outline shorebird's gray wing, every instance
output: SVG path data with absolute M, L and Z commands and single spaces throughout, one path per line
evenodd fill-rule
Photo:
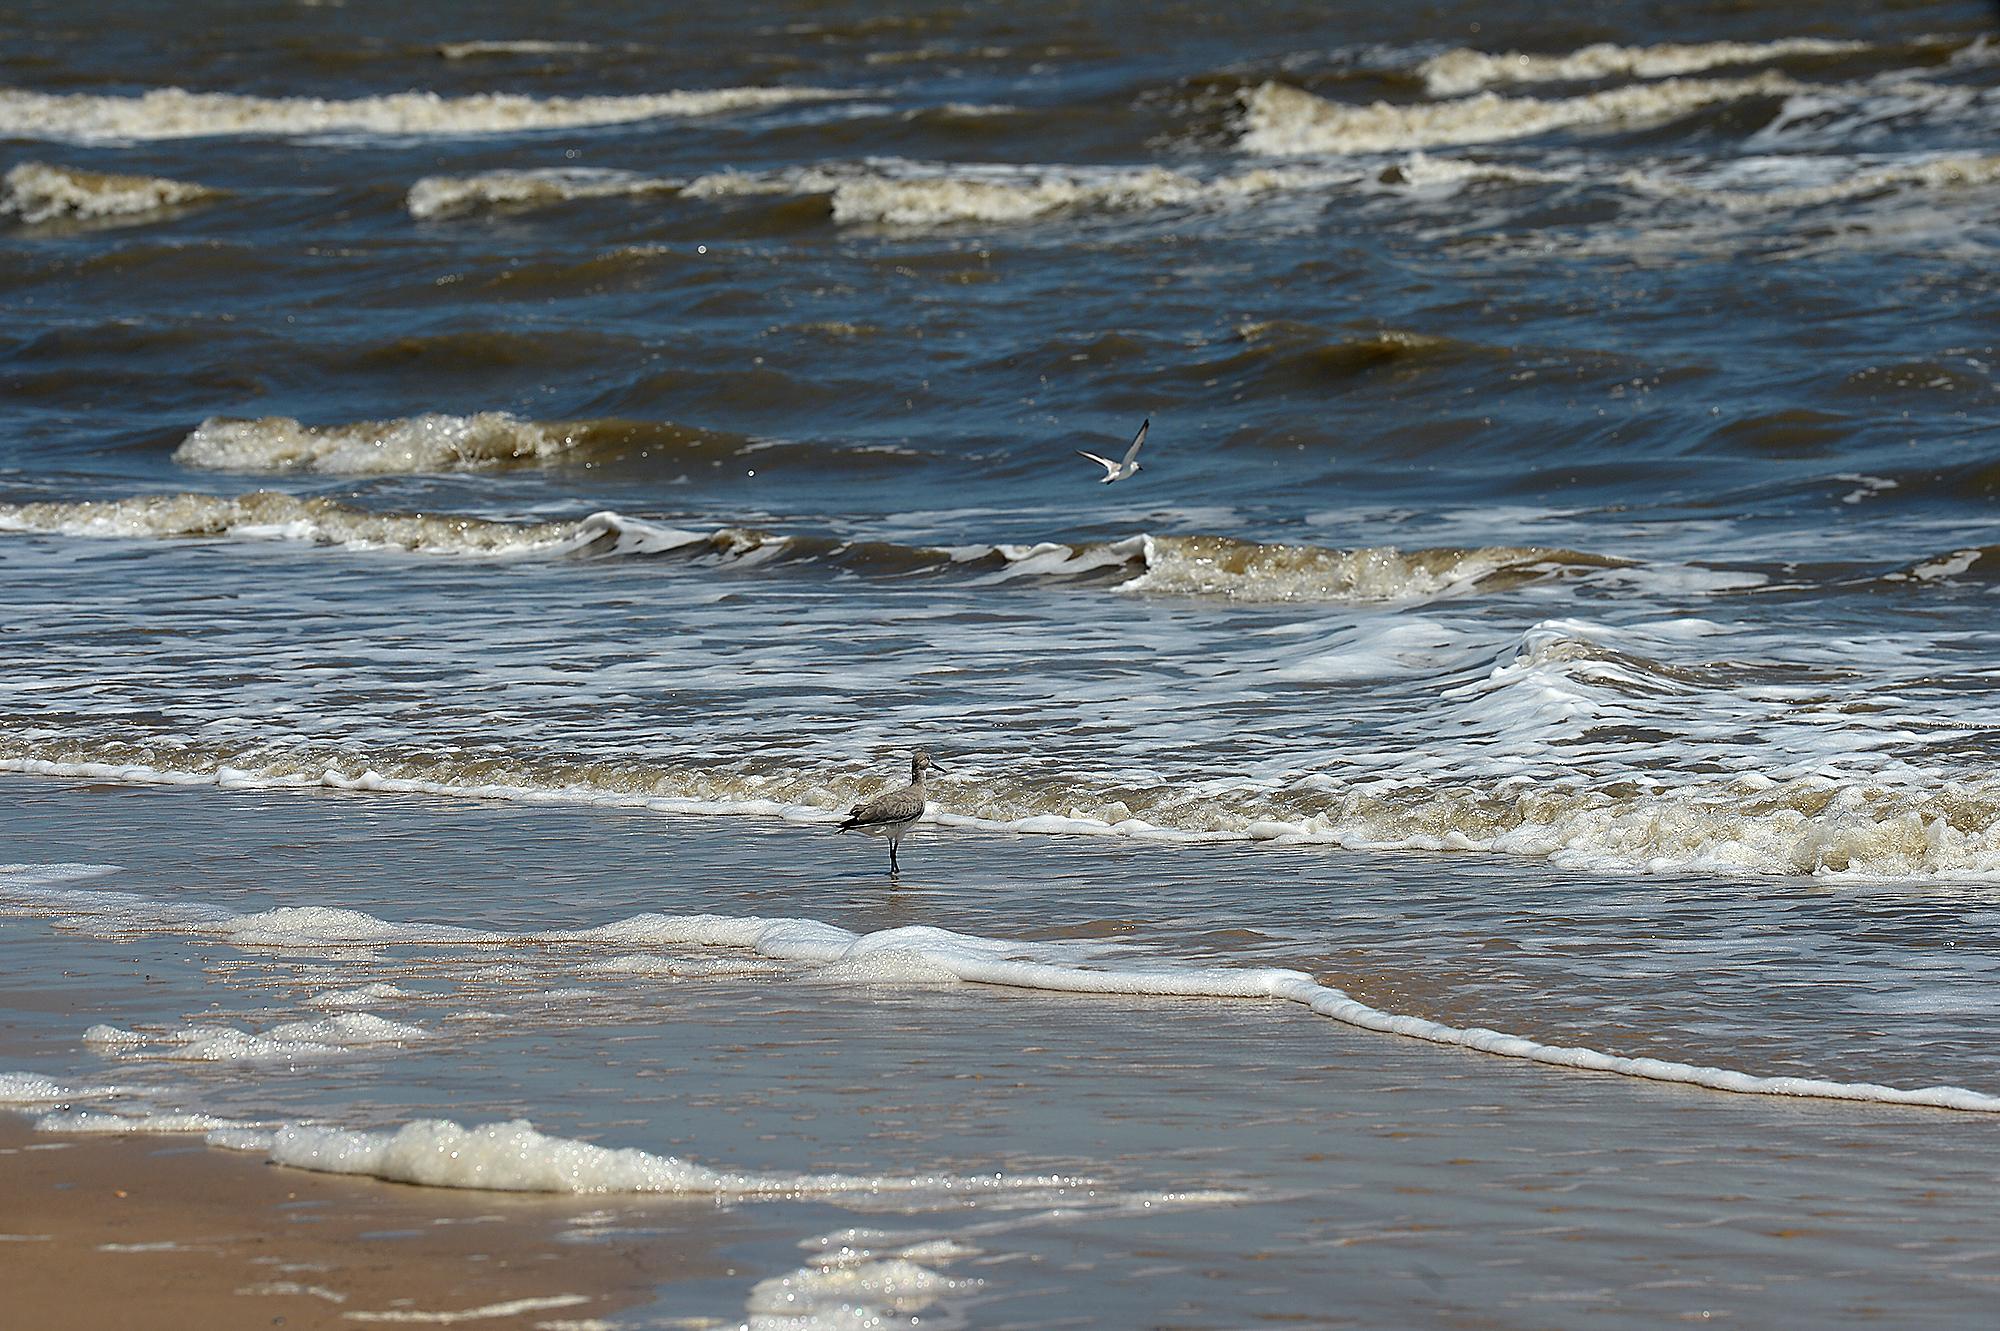
M 1146 437 L 1150 424 L 1151 419 L 1147 418 L 1139 429 L 1123 458 L 1122 466 L 1128 468 L 1132 466 Z
M 921 816 L 925 806 L 924 797 L 912 788 L 905 788 L 888 793 L 855 807 L 842 825 L 842 829 L 855 828 L 911 821 Z
M 1103 466 L 1109 472 L 1116 472 L 1118 465 L 1110 460 L 1083 450 L 1076 450 L 1077 454 Z

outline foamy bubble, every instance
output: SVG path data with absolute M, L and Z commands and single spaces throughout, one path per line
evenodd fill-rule
M 1627 46 L 1598 43 L 1561 55 L 1492 54 L 1466 49 L 1451 50 L 1424 61 L 1417 69 L 1432 97 L 1454 97 L 1498 84 L 1595 80 L 1628 75 L 1649 79 L 1693 73 L 1721 66 L 1749 64 L 1797 56 L 1839 55 L 1871 49 L 1866 42 L 1809 38 L 1789 38 L 1768 42 L 1721 42 Z
M 407 192 L 406 207 L 411 216 L 422 221 L 454 216 L 487 208 L 535 208 L 579 199 L 639 196 L 678 190 L 681 182 L 640 176 L 629 172 L 603 169 L 556 168 L 552 169 L 491 171 L 470 176 L 429 176 L 419 179 Z
M 344 475 L 418 474 L 489 468 L 511 464 L 542 463 L 561 457 L 581 445 L 581 435 L 570 427 L 521 420 L 505 412 L 482 412 L 467 417 L 432 413 L 409 418 L 331 426 L 306 426 L 287 416 L 245 420 L 209 418 L 187 436 L 172 455 L 175 463 L 201 469 L 253 473 L 300 471 Z
M 136 221 L 173 207 L 213 201 L 224 196 L 222 192 L 200 185 L 154 177 L 111 174 L 58 165 L 26 161 L 10 169 L 0 181 L 0 216 L 13 215 L 30 225 L 62 219 L 96 220 L 115 219 Z
M 1360 106 L 1332 102 L 1288 85 L 1268 81 L 1244 95 L 1240 145 L 1246 151 L 1270 155 L 1368 153 L 1520 138 L 1564 128 L 1666 119 L 1717 103 L 1805 90 L 1807 86 L 1775 73 L 1734 80 L 1677 80 L 1629 86 L 1562 99 L 1509 98 L 1489 93 L 1447 102 L 1403 105 L 1381 102 Z
M 440 1187 L 546 1193 L 795 1194 L 928 1190 L 950 1191 L 1072 1186 L 1077 1180 L 987 1175 L 976 1179 L 832 1174 L 775 1174 L 720 1170 L 634 1148 L 616 1149 L 542 1134 L 523 1120 L 468 1128 L 446 1120 L 417 1120 L 390 1132 L 363 1132 L 290 1124 L 275 1133 L 268 1155 L 274 1163 L 323 1172 L 365 1175 L 392 1181 Z
M 849 94 L 821 88 L 741 87 L 638 95 L 537 98 L 518 94 L 486 93 L 454 97 L 415 91 L 345 100 L 261 97 L 165 88 L 134 96 L 40 93 L 17 89 L 0 89 L 0 134 L 39 139 L 94 140 L 145 140 L 226 135 L 294 135 L 342 132 L 402 136 L 462 136 L 616 124 L 663 117 L 695 117 L 842 97 Z
M 902 1323 L 950 1295 L 971 1292 L 982 1283 L 974 1279 L 949 1277 L 906 1257 L 825 1262 L 757 1282 L 747 1299 L 748 1331 L 820 1331 L 825 1328 L 889 1326 L 891 1317 Z
M 356 1009 L 418 997 L 409 991 L 389 982 L 375 982 L 364 986 L 321 993 L 305 1000 L 306 1006 L 340 1009 Z
M 110 1086 L 70 1085 L 39 1074 L 23 1073 L 0 1073 L 0 1105 L 31 1105 L 107 1098 L 127 1094 L 121 1088 Z
M 84 1043 L 122 1056 L 182 1062 L 257 1063 L 328 1059 L 371 1046 L 400 1045 L 431 1039 L 431 1033 L 416 1026 L 386 1020 L 371 1014 L 350 1012 L 327 1018 L 281 1025 L 262 1035 L 222 1025 L 189 1025 L 152 1032 L 133 1031 L 102 1024 L 90 1027 L 83 1035 Z

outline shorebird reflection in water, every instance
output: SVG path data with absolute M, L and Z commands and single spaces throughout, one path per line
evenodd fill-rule
M 889 841 L 891 874 L 898 872 L 897 844 L 922 816 L 927 802 L 926 772 L 945 770 L 933 763 L 926 750 L 918 749 L 911 756 L 911 780 L 908 785 L 886 793 L 853 808 L 837 831 L 857 830 L 870 835 L 886 837 Z

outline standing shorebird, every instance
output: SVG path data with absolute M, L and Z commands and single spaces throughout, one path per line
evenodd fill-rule
M 925 782 L 927 772 L 945 770 L 933 763 L 926 750 L 918 749 L 912 755 L 909 785 L 886 793 L 853 808 L 845 821 L 838 826 L 837 831 L 857 830 L 869 835 L 887 837 L 890 849 L 890 866 L 892 875 L 898 871 L 897 848 L 901 839 L 920 818 L 925 810 L 927 795 Z
M 1116 462 L 1083 450 L 1076 450 L 1078 454 L 1104 467 L 1106 472 L 1100 483 L 1109 484 L 1128 478 L 1141 469 L 1137 457 L 1150 425 L 1149 417 L 1139 429 L 1122 460 Z

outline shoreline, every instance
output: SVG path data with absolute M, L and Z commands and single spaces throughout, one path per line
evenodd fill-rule
M 37 1131 L 25 1117 L 0 1113 L 0 1245 L 10 1305 L 24 1327 L 123 1325 L 141 1307 L 153 1331 L 208 1331 L 222 1327 L 351 1328 L 371 1324 L 469 1324 L 496 1330 L 606 1325 L 605 1317 L 646 1305 L 674 1281 L 733 1274 L 714 1253 L 716 1207 L 700 1206 L 701 1240 L 692 1224 L 597 1233 L 580 1242 L 576 1223 L 605 1207 L 605 1197 L 556 1198 L 423 1188 L 276 1167 L 255 1156 L 157 1136 L 90 1137 Z M 648 1206 L 650 1219 L 663 1219 L 669 1205 Z

